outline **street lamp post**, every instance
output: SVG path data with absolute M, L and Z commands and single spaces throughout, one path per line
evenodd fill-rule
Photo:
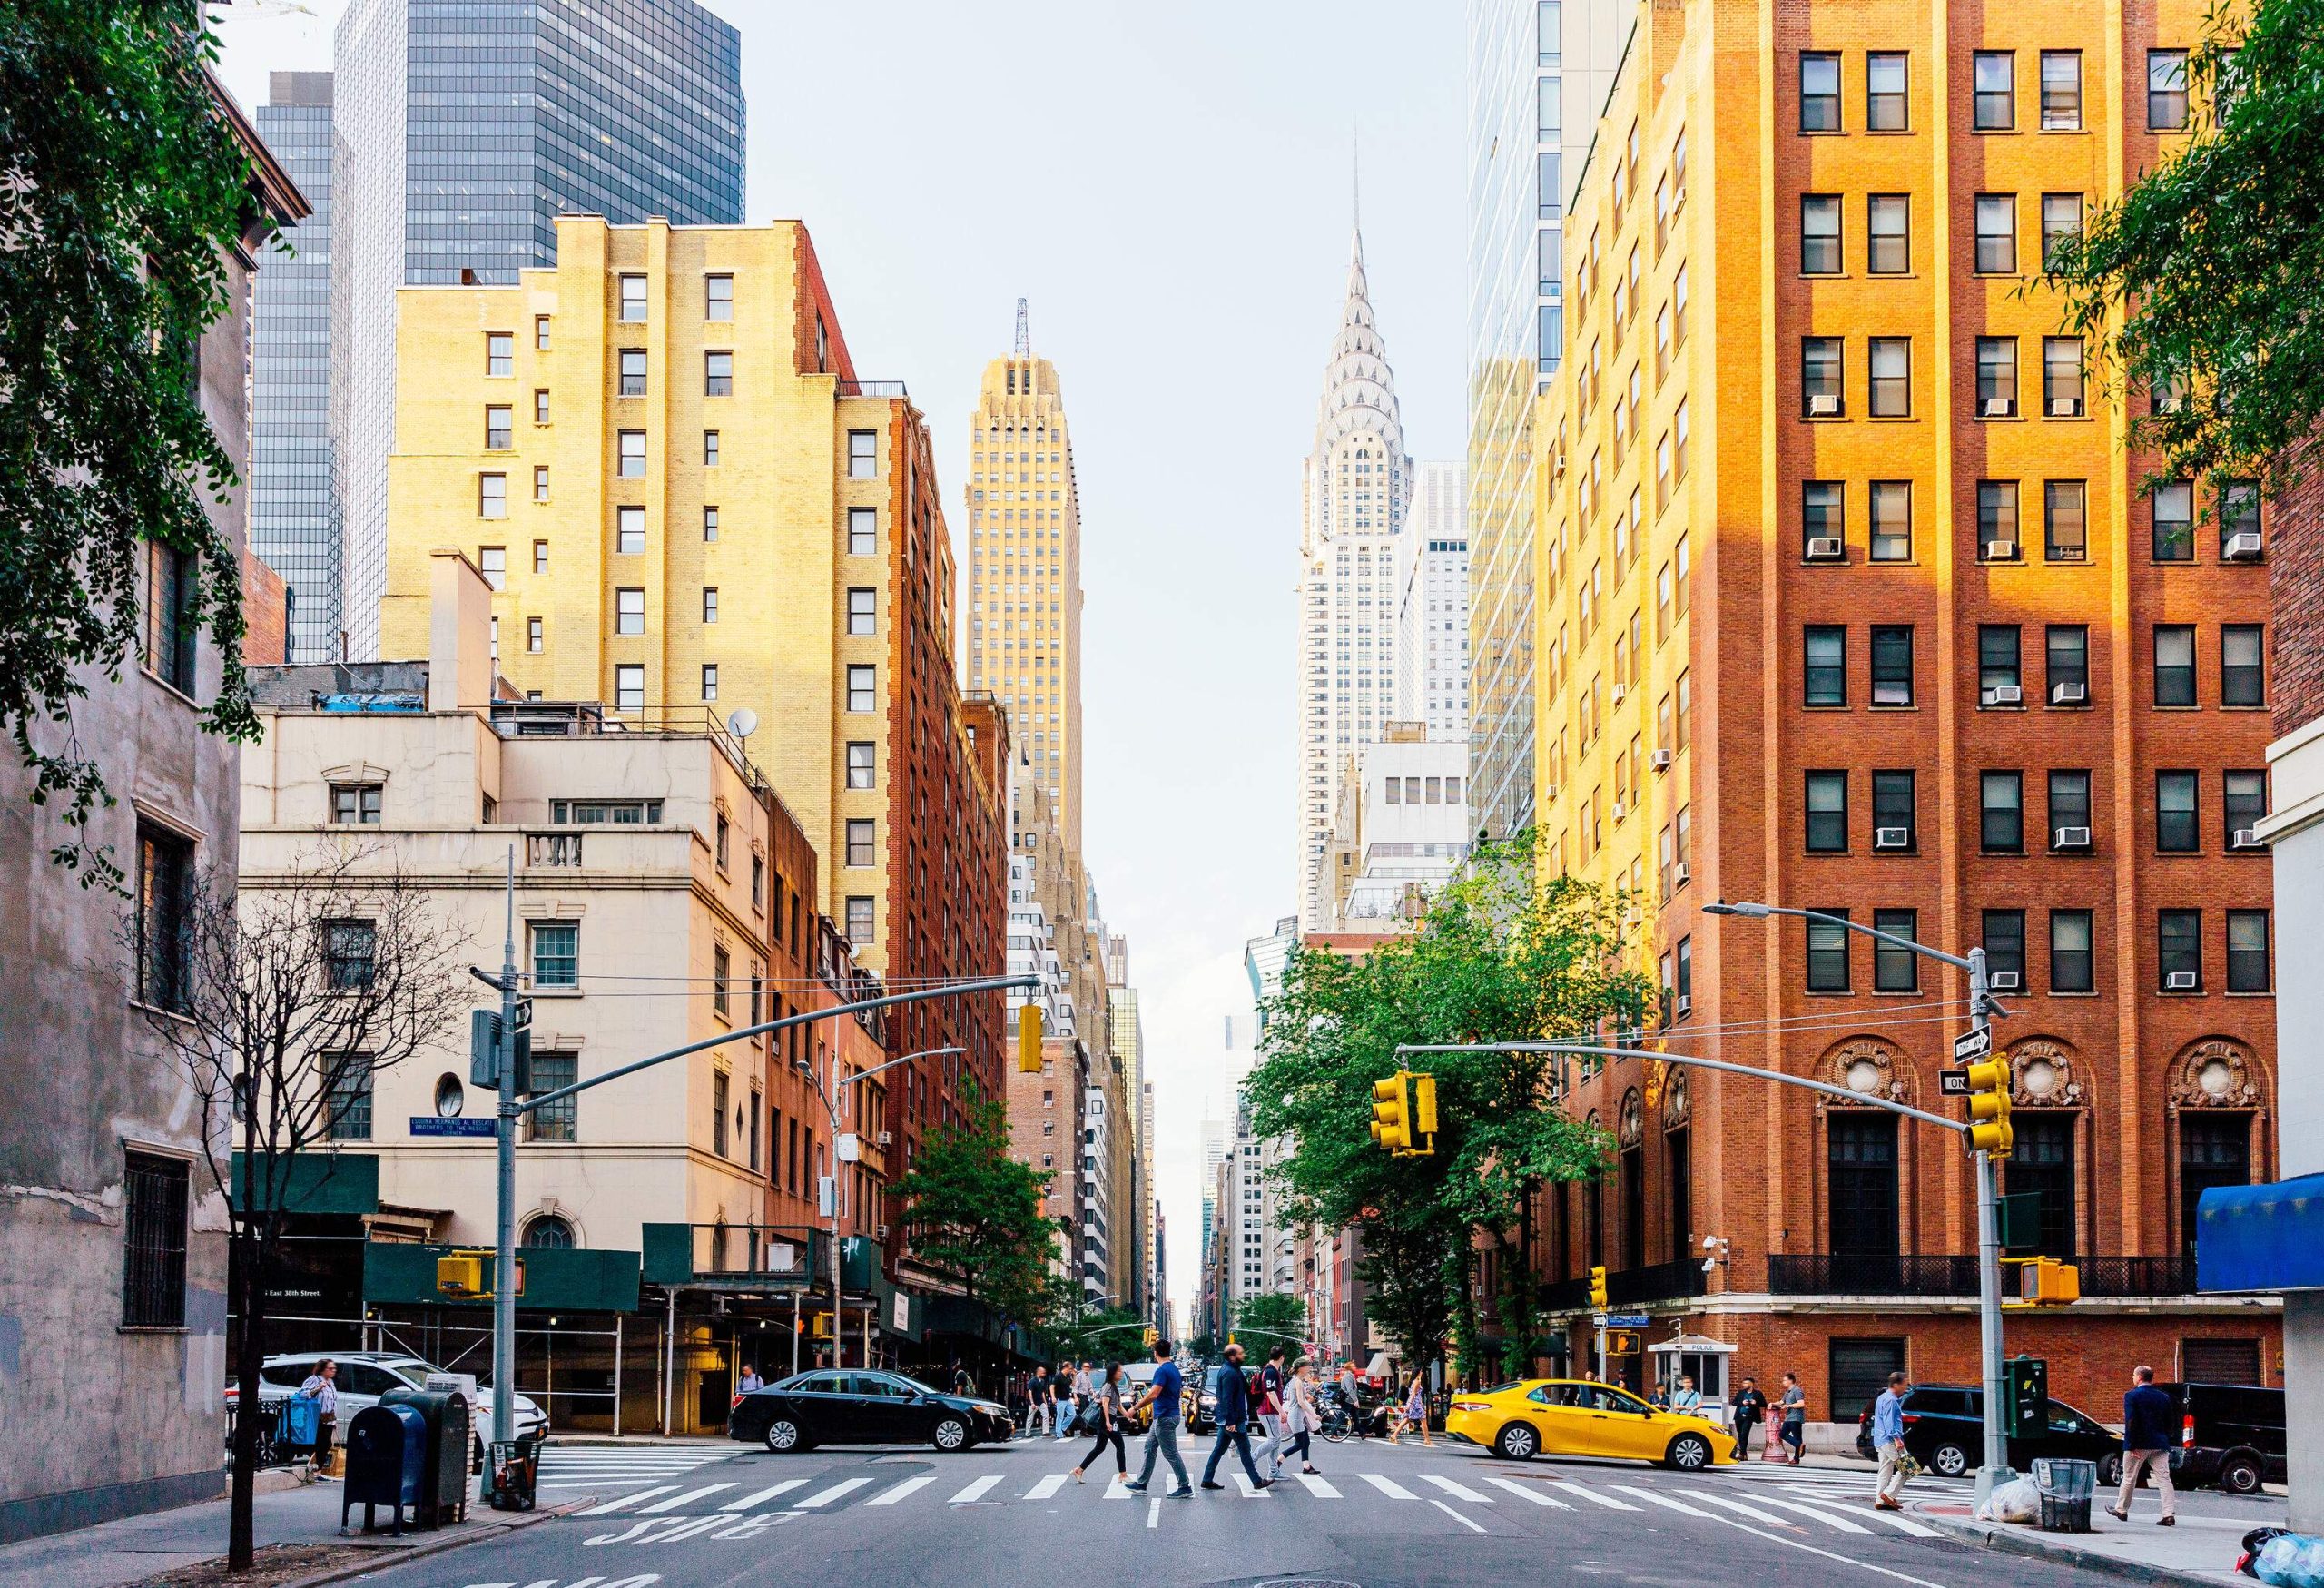
M 1997 1174 L 1992 1152 L 1982 1149 L 1974 1150 L 1977 1184 L 1979 1306 L 1983 1390 L 1984 1464 L 1978 1474 L 1976 1494 L 1982 1503 L 1995 1486 L 2015 1476 L 2008 1463 L 2001 1411 L 2004 1401 L 2004 1383 Z M 1988 1031 L 1991 1013 L 1998 1008 L 1991 995 L 1985 951 L 1974 945 L 1963 957 L 1827 912 L 1752 902 L 1720 902 L 1704 906 L 1705 913 L 1752 919 L 1787 916 L 1833 924 L 1964 971 L 1969 981 L 1971 1032 Z

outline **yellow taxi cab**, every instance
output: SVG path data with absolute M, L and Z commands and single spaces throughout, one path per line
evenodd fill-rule
M 1451 1438 L 1484 1446 L 1509 1459 L 1526 1460 L 1537 1454 L 1639 1459 L 1692 1472 L 1732 1463 L 1732 1436 L 1707 1417 L 1659 1409 L 1617 1387 L 1587 1381 L 1551 1379 L 1521 1381 L 1482 1391 L 1455 1394 L 1445 1422 Z

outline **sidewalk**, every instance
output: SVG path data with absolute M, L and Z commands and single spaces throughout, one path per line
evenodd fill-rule
M 2191 1514 L 2182 1502 L 2175 1528 L 2159 1528 L 2154 1496 L 2142 1491 L 2128 1524 L 2118 1521 L 2103 1509 L 2113 1496 L 2102 1491 L 2093 1508 L 2093 1531 L 2087 1534 L 2044 1533 L 2034 1525 L 1976 1521 L 1968 1504 L 1952 1499 L 1907 1501 L 1907 1509 L 1915 1517 L 1967 1542 L 2014 1553 L 2053 1560 L 2117 1576 L 2147 1583 L 2200 1584 L 2206 1588 L 2250 1582 L 2233 1570 L 2243 1535 L 2253 1527 L 2285 1524 L 2286 1503 L 2280 1494 L 2237 1502 L 2237 1514 Z

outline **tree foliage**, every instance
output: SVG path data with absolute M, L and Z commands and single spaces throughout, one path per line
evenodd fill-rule
M 210 729 L 246 737 L 257 730 L 240 664 L 240 569 L 235 538 L 212 525 L 202 498 L 230 488 L 236 468 L 204 418 L 193 373 L 201 336 L 231 308 L 224 257 L 253 225 L 249 159 L 218 113 L 204 74 L 217 43 L 185 0 L 13 0 L 0 9 L 0 715 L 23 764 L 35 772 L 34 803 L 58 801 L 74 837 L 52 853 L 92 881 L 119 884 L 119 863 L 84 840 L 91 814 L 113 799 L 74 732 L 72 710 L 94 676 L 114 677 L 141 636 L 141 548 L 147 540 L 182 551 L 195 573 L 180 613 L 185 624 L 206 628 L 224 663 L 224 681 L 204 716 Z
M 2065 325 L 2102 353 L 2122 385 L 2167 391 L 2183 384 L 2184 399 L 2138 417 L 2133 436 L 2163 454 L 2165 476 L 2251 479 L 2279 490 L 2316 461 L 2318 419 L 2324 415 L 2324 0 L 2218 0 L 2187 68 L 2191 126 L 2202 120 L 2185 145 L 2060 246 L 2045 278 L 2066 295 Z
M 1256 1353 L 1264 1357 L 1268 1347 L 1278 1343 L 1295 1347 L 1305 1337 L 1308 1320 L 1305 1304 L 1299 1297 L 1282 1292 L 1265 1292 L 1244 1297 L 1235 1307 L 1234 1329 L 1256 1336 Z
M 904 1199 L 914 1257 L 956 1279 L 969 1296 L 985 1300 L 1009 1318 L 1038 1327 L 1054 1315 L 1062 1295 L 1052 1272 L 1060 1228 L 1041 1213 L 1040 1201 L 1052 1177 L 1009 1156 L 1006 1110 L 1000 1100 L 981 1096 L 969 1081 L 961 1123 L 940 1128 L 927 1139 L 910 1172 L 894 1188 Z
M 1302 947 L 1292 953 L 1280 993 L 1265 1005 L 1261 1060 L 1245 1086 L 1256 1134 L 1289 1139 L 1291 1149 L 1275 1169 L 1292 1219 L 1357 1228 L 1363 1248 L 1358 1273 L 1374 1289 L 1368 1307 L 1413 1362 L 1436 1355 L 1449 1323 L 1472 1363 L 1476 1320 L 1469 1258 L 1472 1235 L 1482 1234 L 1514 1260 L 1527 1248 L 1533 1195 L 1543 1183 L 1595 1174 L 1606 1154 L 1602 1136 L 1558 1110 L 1551 1098 L 1551 1059 L 1538 1053 L 1460 1052 L 1397 1059 L 1398 1045 L 1573 1038 L 1643 1025 L 1653 992 L 1649 978 L 1625 964 L 1622 900 L 1597 885 L 1539 873 L 1531 833 L 1478 848 L 1412 932 L 1354 959 Z M 1394 1158 L 1370 1139 L 1372 1085 L 1403 1066 L 1435 1076 L 1439 1127 L 1432 1156 Z M 1511 1336 L 1531 1336 L 1534 1317 L 1525 1262 L 1503 1263 L 1513 1282 L 1497 1301 Z

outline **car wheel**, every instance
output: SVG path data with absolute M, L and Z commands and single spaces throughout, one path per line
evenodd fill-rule
M 1667 1454 L 1667 1464 L 1675 1469 L 1689 1472 L 1702 1471 L 1714 1464 L 1714 1452 L 1709 1441 L 1699 1434 L 1681 1434 L 1672 1440 Z
M 2239 1495 L 2251 1495 L 2260 1492 L 2264 1475 L 2258 1460 L 2249 1455 L 2239 1455 L 2229 1458 L 2221 1465 L 2218 1476 L 2219 1486 L 2223 1492 Z
M 1530 1460 L 1539 1450 L 1539 1436 L 1531 1425 L 1520 1420 L 1506 1425 L 1496 1438 L 1494 1449 L 1503 1458 L 1517 1461 Z
M 940 1419 L 934 1426 L 931 1436 L 933 1445 L 940 1451 L 958 1452 L 969 1448 L 971 1441 L 968 1427 L 962 1420 L 956 1416 L 947 1416 Z
M 2097 1483 L 2102 1488 L 2116 1488 L 2121 1481 L 2123 1466 L 2123 1459 L 2121 1453 L 2117 1452 L 2102 1456 L 2097 1463 Z
M 772 1454 L 787 1454 L 805 1450 L 808 1443 L 800 1425 L 791 1418 L 777 1415 L 769 1425 L 763 1435 L 764 1447 Z
M 1957 1444 L 1948 1442 L 1937 1445 L 1932 1453 L 1928 1464 L 1931 1469 L 1940 1475 L 1950 1477 L 1961 1476 L 1970 1470 L 1972 1464 L 1968 1452 Z

